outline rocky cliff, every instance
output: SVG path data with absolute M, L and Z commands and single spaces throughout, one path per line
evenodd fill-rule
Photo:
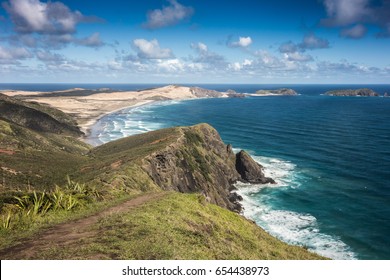
M 208 201 L 231 210 L 240 210 L 239 205 L 234 201 L 229 200 L 230 191 L 233 183 L 241 178 L 235 168 L 235 155 L 230 147 L 226 146 L 215 129 L 205 123 L 191 127 L 185 127 L 181 128 L 181 135 L 176 142 L 163 149 L 153 153 L 144 159 L 143 168 L 151 177 L 156 184 L 165 190 L 173 190 L 185 193 L 199 192 L 205 195 Z
M 173 190 L 185 193 L 190 192 L 199 192 L 203 194 L 209 202 L 216 204 L 234 211 L 240 211 L 241 207 L 239 203 L 240 197 L 231 193 L 234 183 L 240 180 L 245 182 L 261 184 L 271 183 L 275 182 L 270 178 L 266 178 L 262 171 L 262 166 L 255 162 L 246 152 L 242 151 L 236 155 L 233 153 L 231 145 L 225 145 L 218 133 L 214 128 L 207 124 L 201 124 L 194 126 L 181 128 L 182 137 L 179 137 L 177 142 L 144 158 L 143 168 L 151 177 L 156 184 L 165 190 Z
M 254 162 L 247 153 L 242 157 L 243 152 L 235 155 L 231 146 L 224 143 L 216 130 L 208 124 L 201 124 L 189 127 L 183 127 L 169 128 L 129 137 L 108 143 L 92 150 L 90 156 L 94 161 L 81 169 L 88 173 L 83 176 L 88 176 L 87 181 L 93 180 L 97 184 L 102 184 L 107 187 L 143 190 L 155 189 L 172 190 L 184 193 L 202 193 L 209 202 L 234 211 L 240 211 L 242 207 L 239 203 L 240 197 L 231 192 L 234 188 L 234 182 L 241 181 L 255 183 L 271 183 L 271 179 L 264 177 L 261 166 Z M 237 170 L 236 166 L 240 166 L 240 171 L 245 170 L 242 176 Z

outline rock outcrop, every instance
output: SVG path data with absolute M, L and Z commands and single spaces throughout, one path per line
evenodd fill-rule
M 255 162 L 246 152 L 242 151 L 235 155 L 233 152 L 231 145 L 225 145 L 216 130 L 207 124 L 202 124 L 190 127 L 184 127 L 180 128 L 182 135 L 177 142 L 170 145 L 146 157 L 143 162 L 143 168 L 149 175 L 156 184 L 165 190 L 173 190 L 185 193 L 192 192 L 199 192 L 203 194 L 209 202 L 214 203 L 225 208 L 235 211 L 241 211 L 239 201 L 243 199 L 238 195 L 232 192 L 234 183 L 240 181 L 259 184 L 274 183 L 273 179 L 265 177 L 262 171 L 262 166 Z
M 262 166 L 252 159 L 249 154 L 242 150 L 240 152 L 236 154 L 236 169 L 238 173 L 239 173 L 241 177 L 241 181 L 256 184 L 260 184 L 275 183 L 275 181 L 271 178 L 265 177 L 264 173 L 263 172 L 263 166 Z
M 224 94 L 218 91 L 214 90 L 206 89 L 198 87 L 191 87 L 190 89 L 191 93 L 197 97 L 198 98 L 204 98 L 206 97 L 211 98 L 209 97 L 216 98 L 223 97 L 224 95 Z
M 158 186 L 165 190 L 173 190 L 186 193 L 191 192 L 199 192 L 205 195 L 208 201 L 229 209 L 238 211 L 242 208 L 230 195 L 230 187 L 241 178 L 235 168 L 235 155 L 230 146 L 226 146 L 221 139 L 217 131 L 207 124 L 201 124 L 196 126 L 180 128 L 182 135 L 177 142 L 172 144 L 167 147 L 148 156 L 144 160 L 143 168 Z
M 378 96 L 380 95 L 371 89 L 365 88 L 361 88 L 363 89 L 354 89 L 336 90 L 328 91 L 324 94 L 326 95 L 333 96 L 354 96 L 371 97 Z
M 237 93 L 235 90 L 229 89 L 226 93 L 229 98 L 245 98 L 246 96 L 245 94 L 241 93 Z

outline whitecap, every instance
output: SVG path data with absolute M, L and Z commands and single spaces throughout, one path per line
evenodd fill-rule
M 299 180 L 303 180 L 305 175 L 299 172 L 296 165 L 290 162 L 275 158 L 252 156 L 257 162 L 263 166 L 265 175 L 274 179 L 278 184 L 264 184 L 266 185 L 238 183 L 235 185 L 238 189 L 237 193 L 243 197 L 242 205 L 244 209 L 243 214 L 248 218 L 254 221 L 270 234 L 287 243 L 306 247 L 311 251 L 315 252 L 323 256 L 335 259 L 355 259 L 356 255 L 351 250 L 351 248 L 336 236 L 327 234 L 321 232 L 316 217 L 310 214 L 278 209 L 273 209 L 272 205 L 267 203 L 267 194 L 258 194 L 265 188 L 298 188 L 300 185 Z M 258 199 L 261 195 L 261 201 Z

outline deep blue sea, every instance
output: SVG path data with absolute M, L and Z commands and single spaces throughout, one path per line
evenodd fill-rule
M 265 167 L 265 174 L 277 180 L 277 185 L 256 185 L 238 184 L 239 192 L 243 197 L 244 215 L 254 220 L 271 234 L 289 243 L 302 245 L 322 255 L 336 259 L 390 259 L 390 98 L 376 97 L 335 97 L 320 95 L 329 89 L 369 87 L 382 94 L 390 91 L 390 85 L 200 85 L 207 88 L 222 90 L 232 89 L 244 93 L 252 93 L 261 88 L 278 88 L 283 86 L 295 89 L 301 95 L 290 96 L 249 97 L 244 99 L 203 99 L 184 101 L 169 101 L 128 109 L 103 117 L 93 128 L 90 141 L 103 143 L 125 136 L 171 126 L 179 126 L 207 122 L 217 129 L 225 143 L 231 143 L 235 149 L 245 149 Z M 117 85 L 119 89 L 135 89 L 122 85 Z M 133 85 L 136 89 L 152 85 Z M 113 87 L 108 84 L 100 87 Z M 74 85 L 81 88 L 85 85 Z

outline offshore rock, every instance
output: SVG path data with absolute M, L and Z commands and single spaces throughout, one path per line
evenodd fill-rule
M 256 184 L 260 184 L 275 183 L 275 181 L 271 178 L 265 177 L 264 173 L 263 172 L 263 166 L 262 166 L 252 159 L 249 154 L 242 150 L 240 152 L 236 154 L 236 169 L 241 176 L 241 181 Z

